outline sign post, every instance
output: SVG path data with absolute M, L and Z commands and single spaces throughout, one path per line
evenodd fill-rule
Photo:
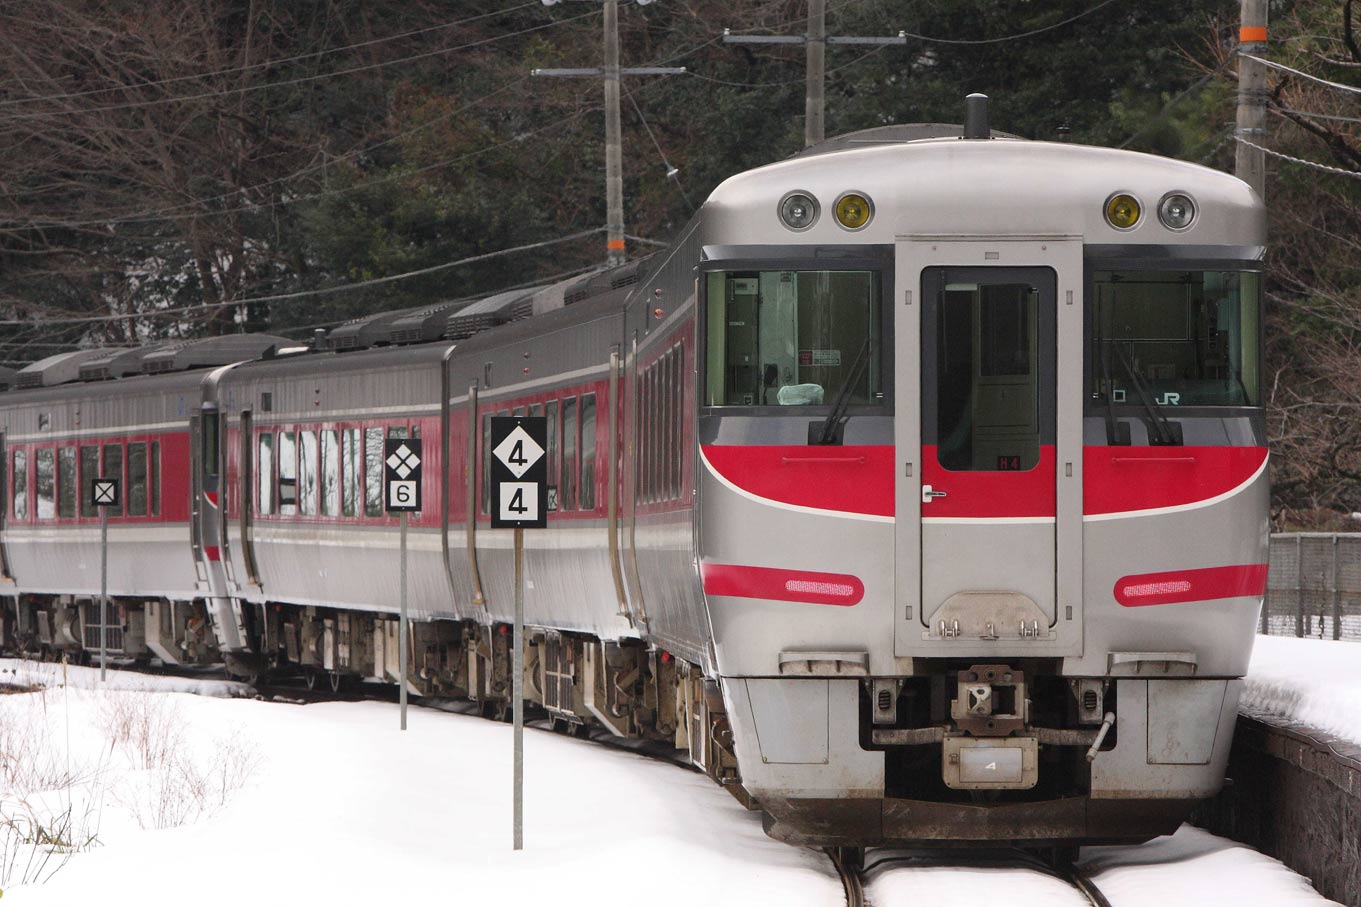
M 523 849 L 523 780 L 524 668 L 523 533 L 525 528 L 546 528 L 547 466 L 545 451 L 547 444 L 547 423 L 545 417 L 493 417 L 490 421 L 490 439 L 493 456 L 490 475 L 492 487 L 491 528 L 514 528 L 514 621 L 512 639 L 513 775 L 513 850 Z
M 108 612 L 107 575 L 108 553 L 108 509 L 112 506 L 117 506 L 119 498 L 119 480 L 115 478 L 94 478 L 91 482 L 91 501 L 99 509 L 101 532 L 101 578 L 100 601 L 100 681 L 106 681 L 107 659 L 107 622 Z
M 387 512 L 400 514 L 400 605 L 399 620 L 399 681 L 400 727 L 403 731 L 407 729 L 408 624 L 407 581 L 407 544 L 408 514 L 421 510 L 422 443 L 420 439 L 401 439 L 387 438 L 384 451 L 385 507 Z

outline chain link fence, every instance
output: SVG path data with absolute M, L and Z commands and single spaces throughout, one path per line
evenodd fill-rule
M 1309 533 L 1281 533 L 1271 535 L 1268 587 L 1259 630 L 1263 634 L 1329 639 L 1361 640 L 1361 534 Z

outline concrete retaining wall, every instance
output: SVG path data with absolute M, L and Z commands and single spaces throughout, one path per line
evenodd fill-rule
M 1279 860 L 1311 880 L 1320 894 L 1351 907 L 1361 907 L 1361 747 L 1309 729 L 1258 716 L 1240 715 L 1227 773 L 1231 782 L 1219 796 L 1197 811 L 1195 823 L 1215 833 L 1244 843 Z

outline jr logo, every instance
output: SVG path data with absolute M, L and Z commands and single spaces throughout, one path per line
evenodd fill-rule
M 1180 398 L 1180 394 L 1175 392 L 1164 392 L 1161 398 L 1157 399 L 1156 402 L 1161 405 L 1179 405 Z

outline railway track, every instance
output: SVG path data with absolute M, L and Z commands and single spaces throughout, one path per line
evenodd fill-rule
M 1092 907 L 1113 907 L 1091 877 L 1079 867 L 1064 860 L 1050 863 L 1031 853 L 1022 851 L 989 852 L 962 858 L 955 851 L 946 859 L 927 851 L 906 853 L 892 852 L 866 861 L 865 851 L 854 848 L 828 848 L 826 852 L 842 882 L 848 907 L 870 907 L 865 891 L 867 874 L 891 864 L 949 867 L 997 867 L 1009 865 L 1036 871 L 1068 883 L 1080 893 Z

